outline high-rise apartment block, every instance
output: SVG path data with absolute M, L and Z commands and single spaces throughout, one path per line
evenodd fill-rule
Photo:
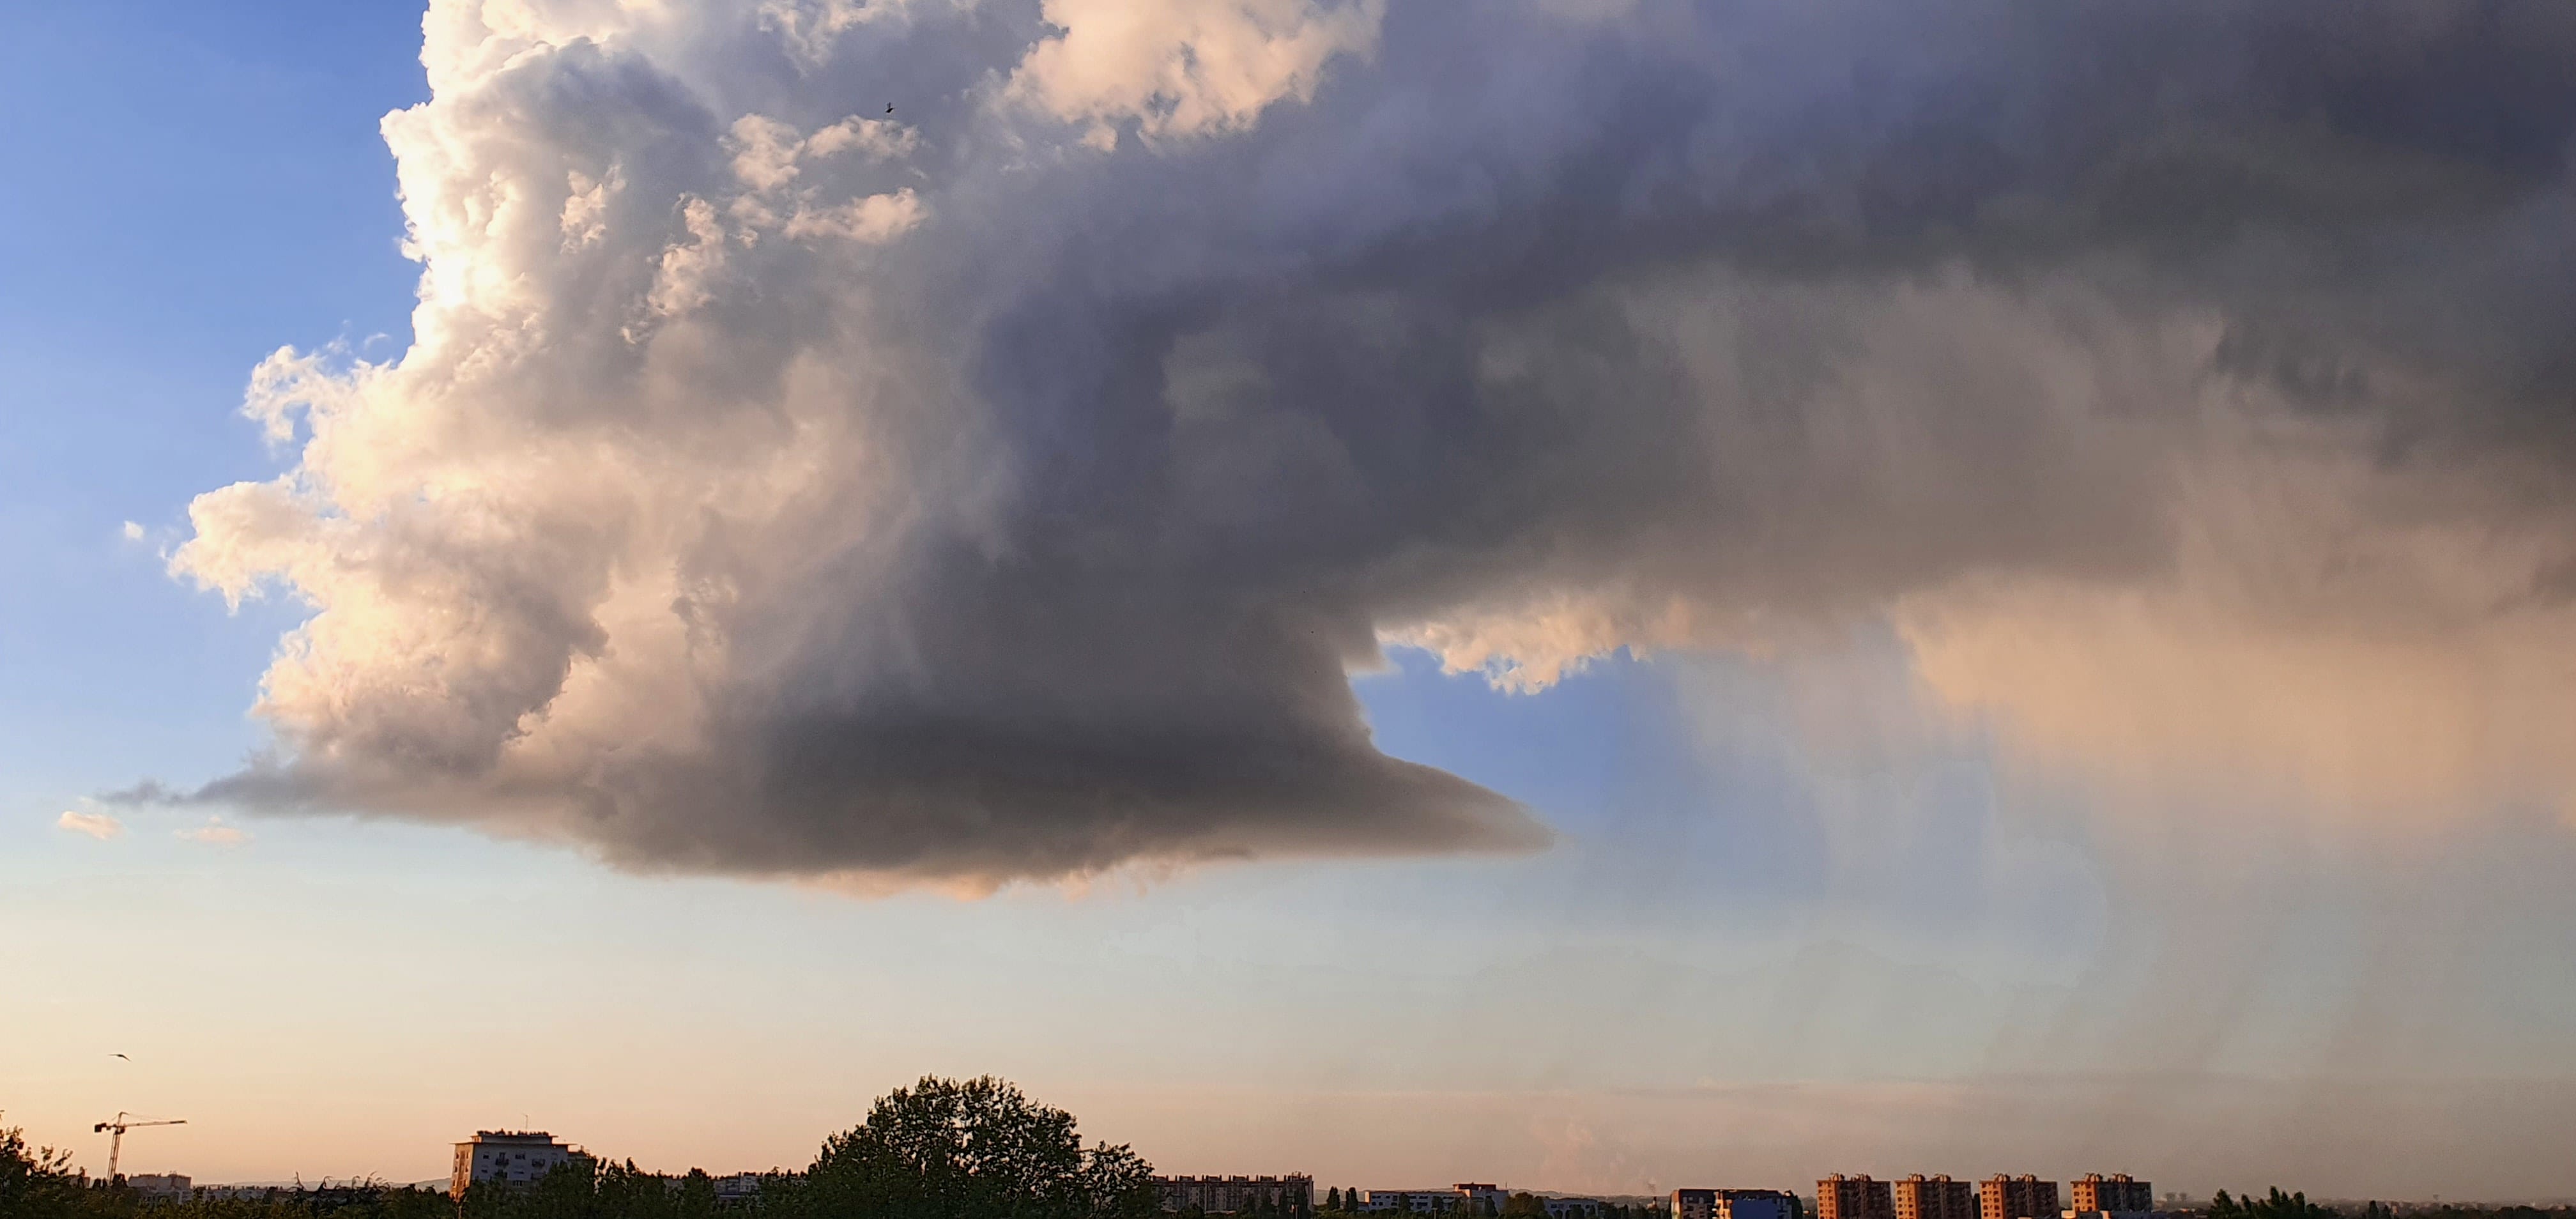
M 509 1131 L 478 1131 L 471 1141 L 456 1143 L 451 1180 L 451 1196 L 459 1198 L 474 1184 L 493 1180 L 513 1185 L 529 1184 L 584 1153 L 557 1141 L 548 1132 Z
M 1313 1213 L 1312 1177 L 1300 1173 L 1281 1176 L 1183 1176 L 1154 1178 L 1166 1210 L 1196 1209 L 1206 1213 L 1232 1213 L 1259 1208 L 1283 1215 L 1303 1215 Z
M 1892 1183 L 1895 1219 L 1980 1219 L 1972 1183 L 1954 1180 L 1945 1174 L 1928 1177 L 1917 1172 Z
M 2015 1177 L 1997 1175 L 1982 1182 L 1979 1191 L 1979 1219 L 2051 1219 L 2059 1214 L 2057 1182 L 2026 1175 Z
M 2071 1209 L 2078 1212 L 2150 1212 L 2155 1209 L 2152 1185 L 2148 1182 L 2135 1180 L 2127 1174 L 2114 1174 L 2106 1178 L 2098 1174 L 2089 1174 L 2071 1183 Z
M 1866 1174 L 1848 1177 L 1841 1173 L 1818 1181 L 1817 1204 L 1817 1219 L 1895 1219 L 1890 1182 L 1876 1181 Z

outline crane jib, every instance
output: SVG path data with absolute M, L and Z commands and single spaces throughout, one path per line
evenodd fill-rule
M 114 1121 L 97 1123 L 93 1128 L 94 1132 L 112 1132 L 110 1157 L 107 1178 L 112 1183 L 118 1177 L 122 1135 L 130 1128 L 187 1124 L 185 1119 L 129 1120 L 132 1115 L 121 1110 Z

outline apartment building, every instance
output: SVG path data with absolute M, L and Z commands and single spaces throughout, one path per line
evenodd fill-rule
M 1979 1187 L 1979 1219 L 2048 1219 L 2059 1214 L 2057 1182 L 2028 1175 L 2009 1177 L 1999 1174 L 1985 1180 Z
M 1393 1211 L 1428 1214 L 1448 1213 L 1473 1202 L 1485 1201 L 1497 1212 L 1509 1194 L 1490 1183 L 1459 1183 L 1443 1189 L 1395 1190 L 1366 1190 L 1362 1209 L 1373 1211 Z
M 2124 1173 L 2105 1177 L 2099 1174 L 2088 1174 L 2071 1183 L 2071 1210 L 2078 1212 L 2133 1213 L 2152 1212 L 2156 1207 L 2151 1183 L 2136 1180 Z
M 1239 1212 L 1259 1208 L 1283 1214 L 1310 1214 L 1313 1210 L 1312 1178 L 1304 1173 L 1279 1176 L 1189 1176 L 1155 1177 L 1155 1184 L 1161 1194 L 1163 1209 L 1170 1211 L 1196 1209 L 1210 1214 Z
M 1817 1219 L 1895 1219 L 1891 1183 L 1875 1180 L 1866 1174 L 1848 1177 L 1839 1173 L 1818 1181 L 1817 1204 Z
M 1892 1183 L 1895 1219 L 1980 1219 L 1973 1186 L 1969 1182 L 1954 1180 L 1946 1174 L 1927 1177 L 1917 1172 Z
M 123 1177 L 127 1186 L 144 1202 L 162 1203 L 188 1200 L 192 1195 L 192 1178 L 183 1174 L 134 1174 Z
M 555 1168 L 584 1155 L 579 1150 L 557 1141 L 545 1131 L 478 1131 L 472 1140 L 456 1143 L 449 1191 L 452 1197 L 461 1198 L 472 1185 L 487 1181 L 497 1181 L 512 1185 L 524 1185 L 540 1179 Z

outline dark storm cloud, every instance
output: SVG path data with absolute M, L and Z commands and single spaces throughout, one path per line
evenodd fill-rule
M 287 479 L 204 496 L 182 569 L 236 596 L 280 582 L 318 606 L 267 682 L 280 754 L 200 794 L 261 805 L 384 811 L 580 841 L 629 866 L 991 882 L 1161 861 L 1263 854 L 1530 847 L 1545 833 L 1494 793 L 1375 751 L 1344 674 L 1374 660 L 1382 634 L 1478 640 L 1472 658 L 1779 633 L 1980 575 L 2121 579 L 2172 565 L 2178 476 L 2218 448 L 2211 386 L 2244 385 L 2229 419 L 2329 428 L 2372 461 L 2488 487 L 2510 466 L 2528 495 L 2441 498 L 2444 526 L 2564 510 L 2553 477 L 2569 437 L 2567 142 L 2576 117 L 2576 13 L 2553 3 L 1632 3 L 1241 3 L 1149 8 L 1129 46 L 1087 43 L 1081 4 L 851 9 L 714 6 L 602 27 L 571 7 L 520 29 L 446 2 L 430 14 L 433 101 L 388 123 L 427 275 L 421 344 L 397 366 L 332 374 L 273 360 L 265 411 L 307 410 L 313 439 Z M 1598 608 L 1581 630 L 1525 611 L 1552 598 Z

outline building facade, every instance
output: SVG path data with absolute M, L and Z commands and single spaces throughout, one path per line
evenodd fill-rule
M 1509 1193 L 1489 1183 L 1458 1183 L 1444 1189 L 1392 1190 L 1367 1189 L 1361 1209 L 1372 1211 L 1392 1211 L 1431 1214 L 1451 1212 L 1480 1201 L 1498 1213 Z
M 2152 1212 L 2155 1208 L 2151 1183 L 2135 1180 L 2127 1174 L 2114 1174 L 2108 1177 L 2097 1174 L 2088 1174 L 2071 1184 L 2071 1209 L 2078 1212 Z
M 2057 1182 L 2028 1175 L 2009 1177 L 1999 1174 L 1985 1180 L 1979 1187 L 1979 1219 L 2045 1219 L 2059 1214 Z
M 1599 1200 L 1586 1197 L 1548 1197 L 1540 1200 L 1550 1219 L 1595 1219 L 1603 1207 Z
M 1674 1190 L 1668 1201 L 1670 1219 L 1799 1219 L 1799 1207 L 1794 1197 L 1785 1191 L 1757 1189 L 1686 1189 Z
M 451 1197 L 460 1198 L 474 1184 L 491 1181 L 521 1186 L 536 1181 L 555 1168 L 584 1155 L 579 1150 L 557 1141 L 547 1132 L 507 1131 L 478 1131 L 471 1141 L 456 1143 L 450 1185 Z
M 1817 1219 L 1894 1219 L 1891 1183 L 1875 1180 L 1866 1174 L 1848 1177 L 1839 1173 L 1818 1181 L 1817 1204 Z
M 1916 1172 L 1893 1183 L 1894 1219 L 1981 1219 L 1974 1189 L 1970 1182 L 1954 1180 L 1945 1174 L 1928 1177 Z
M 1301 1173 L 1282 1176 L 1182 1176 L 1154 1178 L 1165 1211 L 1197 1210 L 1206 1213 L 1233 1213 L 1257 1209 L 1285 1215 L 1309 1215 L 1314 1209 L 1311 1177 Z
M 192 1178 L 183 1174 L 136 1174 L 123 1177 L 125 1183 L 142 1201 L 156 1203 L 184 1201 L 192 1196 Z
M 1464 1194 L 1453 1188 L 1445 1190 L 1366 1190 L 1363 1209 L 1371 1211 L 1390 1211 L 1431 1214 L 1455 1210 L 1467 1200 Z

